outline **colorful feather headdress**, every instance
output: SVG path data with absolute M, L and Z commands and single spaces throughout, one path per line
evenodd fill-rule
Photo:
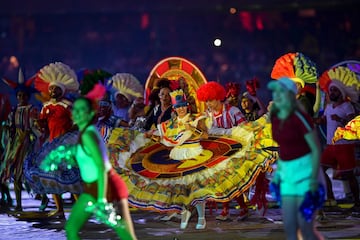
M 96 84 L 100 84 L 104 85 L 107 91 L 110 91 L 112 87 L 112 83 L 111 81 L 107 81 L 112 75 L 112 74 L 108 72 L 101 69 L 92 70 L 90 69 L 83 69 L 79 71 L 78 70 L 77 75 L 80 85 L 79 89 L 81 95 L 86 95 L 89 91 L 93 90 Z
M 323 91 L 328 92 L 328 90 L 331 85 L 335 85 L 341 92 L 346 99 L 347 96 L 351 102 L 357 102 L 359 97 L 360 85 L 360 80 L 358 75 L 347 66 L 336 66 L 324 72 L 319 79 L 320 87 Z
M 39 71 L 36 76 L 35 81 L 35 88 L 39 91 L 43 93 L 47 93 L 50 86 L 55 85 L 61 88 L 64 94 L 66 92 L 74 92 L 78 91 L 79 87 L 79 83 L 75 71 L 65 64 L 60 62 L 55 62 L 45 66 L 41 69 Z
M 115 91 L 114 96 L 118 95 L 116 94 L 121 94 L 125 96 L 129 101 L 130 102 L 134 101 L 137 97 L 143 97 L 144 92 L 144 88 L 143 87 L 139 81 L 134 75 L 127 73 L 118 73 L 116 74 L 108 80 L 113 82 L 112 83 L 113 88 L 114 86 Z
M 284 55 L 277 59 L 271 73 L 271 78 L 278 79 L 283 77 L 287 77 L 292 79 L 293 81 L 298 82 L 304 87 L 306 83 L 313 83 L 317 82 L 318 78 L 318 72 L 316 66 L 316 64 L 303 54 L 298 52 L 294 53 L 288 53 Z

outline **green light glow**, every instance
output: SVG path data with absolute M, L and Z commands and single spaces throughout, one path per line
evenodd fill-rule
M 40 165 L 40 169 L 41 169 L 48 172 L 49 171 L 55 171 L 59 169 L 70 169 L 74 167 L 77 167 L 77 163 L 75 157 L 76 149 L 76 145 L 60 145 L 55 149 L 50 152 L 42 162 Z

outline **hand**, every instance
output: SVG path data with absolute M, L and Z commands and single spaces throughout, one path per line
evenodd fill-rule
M 206 131 L 202 133 L 201 138 L 202 139 L 208 139 L 209 136 L 207 132 Z
M 151 138 L 152 141 L 156 142 L 160 142 L 160 136 L 152 135 Z
M 273 102 L 274 101 L 270 101 L 267 107 L 267 108 L 268 113 L 271 109 Z

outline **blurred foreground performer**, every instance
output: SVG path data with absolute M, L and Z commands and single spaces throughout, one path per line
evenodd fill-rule
M 278 190 L 278 194 L 281 199 L 281 203 L 286 239 L 297 239 L 297 233 L 299 228 L 304 239 L 321 239 L 321 237 L 314 227 L 314 214 L 316 209 L 313 208 L 310 215 L 304 215 L 303 207 L 310 199 L 311 204 L 318 207 L 323 203 L 315 204 L 312 200 L 314 200 L 313 196 L 318 196 L 319 184 L 318 178 L 320 154 L 320 148 L 318 139 L 316 135 L 311 117 L 300 109 L 296 98 L 297 90 L 296 85 L 290 78 L 280 78 L 279 80 L 273 81 L 268 84 L 268 88 L 272 90 L 273 102 L 270 111 L 270 117 L 272 125 L 272 132 L 274 140 L 279 144 L 279 158 L 277 162 L 277 169 L 272 183 Z
M 76 146 L 76 151 L 75 158 L 80 170 L 81 176 L 84 182 L 84 191 L 79 198 L 73 207 L 68 220 L 65 226 L 67 238 L 72 240 L 79 239 L 78 234 L 88 219 L 93 214 L 86 209 L 93 206 L 95 210 L 94 214 L 98 217 L 103 218 L 112 226 L 121 239 L 136 239 L 132 221 L 130 213 L 128 209 L 128 191 L 124 182 L 112 168 L 108 158 L 106 147 L 102 138 L 93 123 L 95 115 L 94 101 L 88 98 L 81 97 L 75 101 L 72 113 L 74 122 L 78 126 L 80 133 L 78 144 Z M 107 212 L 108 202 L 119 201 L 121 209 L 121 217 L 125 220 L 124 225 L 117 223 L 116 219 L 111 219 L 112 213 Z

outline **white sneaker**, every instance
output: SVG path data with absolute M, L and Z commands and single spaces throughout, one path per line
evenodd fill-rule
M 187 227 L 188 223 L 189 220 L 191 216 L 191 212 L 187 210 L 184 210 L 181 214 L 181 220 L 180 229 L 185 229 Z
M 199 217 L 198 220 L 198 224 L 197 222 L 196 228 L 197 230 L 201 230 L 206 228 L 206 221 L 204 217 Z

